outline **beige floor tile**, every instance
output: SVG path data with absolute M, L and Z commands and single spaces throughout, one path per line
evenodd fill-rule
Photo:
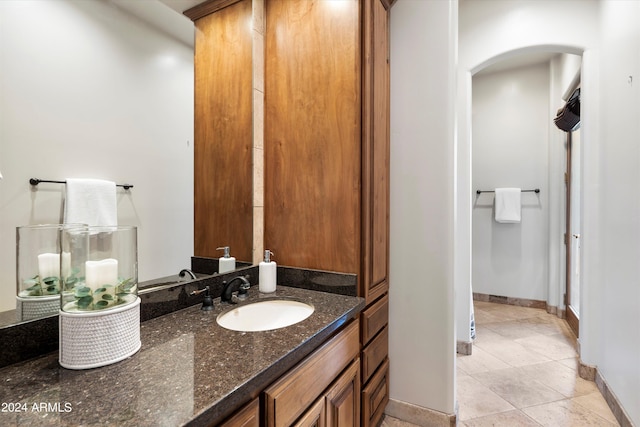
M 542 383 L 530 377 L 520 368 L 509 368 L 503 370 L 480 373 L 472 376 L 474 378 L 517 408 L 523 408 L 564 399 L 565 396 Z
M 517 410 L 510 411 L 473 419 L 462 422 L 462 426 L 467 427 L 490 427 L 494 426 L 515 427 L 538 427 L 541 425 L 535 421 L 521 411 Z
M 514 409 L 514 407 L 495 393 L 475 379 L 469 376 L 458 378 L 457 385 L 457 397 L 459 405 L 459 419 L 463 421 L 469 419 L 475 418 L 497 413 L 509 411 Z
M 464 355 L 458 355 L 457 360 L 457 369 L 469 375 L 476 373 L 508 368 L 511 365 L 508 365 L 499 359 L 477 346 L 475 346 L 471 355 L 466 356 Z
M 559 360 L 558 362 L 572 369 L 577 372 L 578 372 L 578 366 L 579 364 L 578 357 L 576 356 L 568 358 Z
M 544 426 L 553 427 L 584 427 L 593 426 L 597 427 L 616 426 L 617 424 L 612 423 L 590 411 L 586 410 L 580 405 L 570 400 L 564 400 L 523 409 L 524 412 L 536 421 Z
M 474 351 L 477 345 L 478 346 L 490 344 L 494 342 L 504 342 L 509 341 L 509 339 L 485 327 L 481 327 L 476 330 L 476 338 L 474 342 Z
M 569 338 L 562 334 L 555 334 L 551 335 L 541 335 L 515 340 L 515 342 L 525 347 L 529 350 L 545 356 L 552 360 L 560 360 L 575 356 L 576 354 L 575 344 Z
M 474 318 L 476 325 L 482 325 L 488 323 L 493 323 L 505 320 L 500 317 L 494 315 L 488 311 L 480 310 L 482 311 L 474 311 Z
M 490 309 L 485 311 L 499 321 L 514 321 L 518 319 L 532 317 L 538 314 L 530 308 L 506 305 L 497 309 Z
M 396 418 L 385 415 L 381 423 L 380 427 L 417 427 L 416 425 L 411 423 L 400 420 Z
M 571 334 L 571 331 L 565 321 L 553 315 L 547 314 L 547 315 L 521 319 L 518 319 L 517 322 L 525 325 L 536 332 L 543 335 L 551 335 L 560 333 L 565 334 Z
M 495 303 L 488 302 L 482 301 L 473 301 L 474 309 L 476 311 L 485 309 L 486 310 L 490 310 L 495 308 Z
M 502 341 L 496 340 L 486 343 L 483 341 L 478 342 L 478 346 L 490 354 L 508 364 L 515 367 L 535 364 L 550 361 L 552 359 L 539 352 L 534 351 L 515 341 L 507 340 L 506 339 Z
M 509 322 L 504 322 L 486 323 L 483 327 L 509 339 L 519 339 L 538 335 L 540 334 L 525 324 L 511 321 Z
M 571 400 L 588 410 L 595 413 L 613 424 L 618 425 L 618 423 L 614 415 L 600 392 L 598 391 L 593 393 L 576 397 Z
M 580 427 L 595 426 L 602 427 L 619 425 L 594 382 L 584 380 L 577 375 L 579 363 L 576 350 L 576 338 L 565 321 L 542 310 L 475 301 L 474 306 L 476 310 L 477 337 L 473 346 L 473 354 L 469 356 L 459 355 L 457 359 L 457 376 L 459 412 L 459 427 L 508 426 L 523 426 Z
M 566 397 L 571 397 L 585 395 L 598 391 L 594 382 L 585 380 L 579 377 L 575 370 L 557 361 L 527 366 L 520 368 L 524 373 L 528 375 L 533 379 L 541 382 Z

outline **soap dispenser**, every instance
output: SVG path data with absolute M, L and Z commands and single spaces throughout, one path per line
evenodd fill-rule
M 273 254 L 270 250 L 264 250 L 264 260 L 259 263 L 259 291 L 262 293 L 270 293 L 275 292 L 276 288 L 277 270 L 277 264 L 270 259 Z
M 218 272 L 223 273 L 235 270 L 236 266 L 235 267 L 236 258 L 230 256 L 230 249 L 230 246 L 220 247 L 216 250 L 224 250 L 224 254 L 223 257 L 219 258 L 219 263 Z

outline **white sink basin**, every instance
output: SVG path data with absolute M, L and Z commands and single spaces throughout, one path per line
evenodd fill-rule
M 244 331 L 248 332 L 257 331 L 264 331 L 282 328 L 295 324 L 309 317 L 314 311 L 314 307 L 305 303 L 291 300 L 266 300 L 239 306 L 228 311 L 221 313 L 217 318 L 217 323 L 224 328 L 236 331 Z

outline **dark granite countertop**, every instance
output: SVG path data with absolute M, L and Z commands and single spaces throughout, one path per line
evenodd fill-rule
M 309 303 L 315 307 L 314 313 L 304 321 L 282 329 L 260 332 L 237 332 L 224 329 L 215 323 L 217 315 L 230 307 L 215 300 L 215 311 L 205 312 L 194 306 L 141 323 L 142 349 L 124 361 L 100 368 L 81 371 L 68 370 L 59 366 L 56 352 L 5 367 L 0 370 L 0 425 L 59 426 L 167 426 L 188 425 L 197 426 L 218 423 L 256 396 L 265 388 L 309 354 L 346 322 L 364 308 L 364 300 L 360 298 L 282 286 L 278 286 L 277 293 L 268 295 L 259 294 L 255 286 L 251 288 L 248 302 L 275 297 L 290 298 Z

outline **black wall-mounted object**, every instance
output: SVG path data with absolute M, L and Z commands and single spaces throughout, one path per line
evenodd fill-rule
M 566 132 L 574 131 L 580 123 L 580 88 L 577 88 L 572 94 L 564 106 L 558 110 L 554 122 L 557 127 Z

